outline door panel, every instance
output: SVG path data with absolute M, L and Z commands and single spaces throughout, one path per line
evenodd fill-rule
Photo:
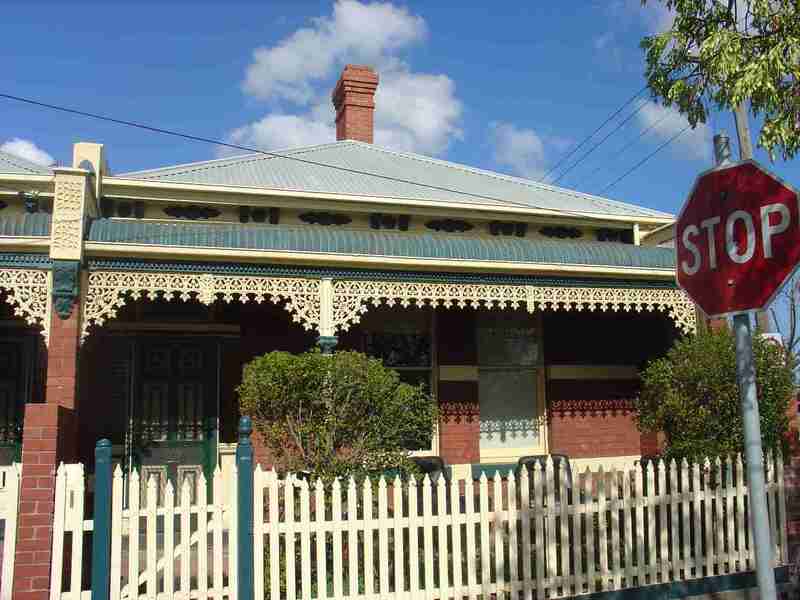
M 172 481 L 177 493 L 184 481 L 188 481 L 193 492 L 200 473 L 204 473 L 209 485 L 216 462 L 218 399 L 218 343 L 213 340 L 194 338 L 152 339 L 140 338 L 137 342 L 137 361 L 138 365 L 131 422 L 133 427 L 133 462 L 141 467 L 143 486 L 152 475 L 157 478 L 160 497 L 167 481 Z

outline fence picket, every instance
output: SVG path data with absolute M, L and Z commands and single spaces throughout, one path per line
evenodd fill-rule
M 479 516 L 481 571 L 481 587 L 482 593 L 485 597 L 491 592 L 490 583 L 490 555 L 489 532 L 489 513 L 488 480 L 484 471 L 479 480 Z
M 585 551 L 581 551 L 581 572 L 584 577 L 588 593 L 593 593 L 595 580 L 595 556 L 593 516 L 594 514 L 592 510 L 593 504 L 592 477 L 591 472 L 587 466 L 584 473 L 579 477 L 581 498 L 580 502 L 581 516 L 580 520 L 582 535 L 585 540 Z M 576 585 L 576 593 L 583 593 L 583 583 Z
M 168 481 L 166 487 L 164 497 L 164 538 L 163 553 L 164 571 L 163 586 L 164 592 L 169 598 L 173 594 L 175 581 L 174 578 L 174 539 L 175 519 L 174 515 L 175 493 L 172 481 Z
M 454 594 L 460 598 L 464 596 L 462 567 L 461 522 L 459 518 L 461 513 L 460 506 L 460 485 L 459 481 L 454 479 L 449 482 L 450 501 L 450 520 L 452 540 L 453 589 Z
M 517 473 L 461 481 L 381 479 L 358 484 L 352 478 L 345 481 L 333 480 L 330 486 L 289 475 L 280 480 L 274 471 L 254 470 L 254 592 L 258 598 L 294 600 L 298 598 L 435 598 L 463 600 L 485 597 L 527 599 L 571 596 L 747 571 L 751 562 L 744 535 L 746 524 L 744 473 L 740 456 L 698 464 L 654 462 L 630 471 L 584 470 L 569 489 L 550 459 Z M 126 479 L 118 467 L 112 478 L 111 598 L 137 600 L 232 600 L 235 588 L 235 505 L 221 501 L 226 477 L 218 467 L 212 477 L 213 504 L 206 501 L 205 480 L 182 479 L 179 495 L 172 481 L 160 486 L 158 470 L 145 483 L 136 470 L 130 474 L 129 507 L 123 506 Z M 54 539 L 51 600 L 86 600 L 90 591 L 82 589 L 82 575 L 88 568 L 82 550 L 85 533 L 93 530 L 93 522 L 84 518 L 86 479 L 81 465 L 64 465 L 57 471 L 54 525 Z M 781 457 L 769 455 L 765 464 L 776 560 L 785 560 L 785 495 Z M 19 468 L 0 473 L 0 516 L 9 523 L 8 495 L 19 493 Z
M 265 532 L 264 521 L 264 493 L 266 485 L 266 480 L 269 474 L 263 470 L 259 463 L 254 469 L 253 476 L 253 511 L 254 515 L 253 528 L 253 544 L 254 568 L 253 578 L 254 598 L 265 598 L 265 569 L 267 565 L 264 550 L 264 536 Z M 274 570 L 271 562 L 269 563 L 270 573 Z M 272 510 L 267 512 L 272 518 Z M 270 556 L 270 561 L 275 557 Z M 270 503 L 274 499 L 270 498 Z
M 784 564 L 788 562 L 787 533 L 786 504 L 784 481 L 784 468 L 783 457 L 781 453 L 777 452 L 774 458 L 776 466 L 776 475 L 778 490 L 778 531 L 777 535 L 780 551 L 777 558 L 779 564 Z
M 495 593 L 499 593 L 503 588 L 505 584 L 504 570 L 505 566 L 504 538 L 503 499 L 503 487 L 501 474 L 496 470 L 493 479 L 493 511 L 491 521 L 493 524 L 493 543 L 495 563 Z
M 774 471 L 774 465 L 772 452 L 768 451 L 764 457 L 765 469 L 766 498 L 768 510 L 768 518 L 772 555 L 772 563 L 775 564 L 775 560 L 777 556 L 777 551 L 776 520 L 775 500 Z
M 146 483 L 146 504 L 145 527 L 146 536 L 145 539 L 146 548 L 145 553 L 145 567 L 147 575 L 146 582 L 146 595 L 149 600 L 155 600 L 157 592 L 157 571 L 156 567 L 157 559 L 157 547 L 156 538 L 158 489 L 157 488 L 157 475 L 151 474 Z

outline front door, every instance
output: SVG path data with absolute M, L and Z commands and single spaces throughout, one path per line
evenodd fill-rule
M 31 396 L 33 378 L 36 359 L 35 354 L 35 338 L 30 336 L 0 338 L 0 466 L 4 466 L 20 460 L 21 438 L 25 403 Z
M 194 494 L 201 492 L 197 484 L 200 473 L 204 473 L 209 489 L 217 455 L 218 381 L 219 352 L 217 340 L 187 337 L 183 338 L 140 338 L 136 343 L 134 390 L 130 419 L 132 461 L 140 470 L 143 486 L 152 475 L 158 477 L 160 497 L 167 480 L 172 481 L 178 495 L 184 481 L 189 480 Z

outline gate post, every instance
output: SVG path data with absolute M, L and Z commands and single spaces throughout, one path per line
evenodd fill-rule
M 95 458 L 94 525 L 92 542 L 91 596 L 91 600 L 108 600 L 110 592 L 110 565 L 111 531 L 112 477 L 112 468 L 111 461 L 112 443 L 107 439 L 102 439 L 96 443 Z
M 251 419 L 244 415 L 239 422 L 239 437 L 236 453 L 237 475 L 237 545 L 238 555 L 237 600 L 253 600 L 254 587 L 254 472 L 252 443 L 250 438 L 252 431 Z

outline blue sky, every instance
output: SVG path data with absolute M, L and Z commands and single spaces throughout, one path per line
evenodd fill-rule
M 0 55 L 5 57 L 0 91 L 204 136 L 275 149 L 334 140 L 329 93 L 343 65 L 348 62 L 373 64 L 381 74 L 376 120 L 376 142 L 387 147 L 415 151 L 474 166 L 537 178 L 644 85 L 640 37 L 665 25 L 669 18 L 656 2 L 642 9 L 639 0 L 514 3 L 486 2 L 272 2 L 88 2 L 56 3 L 11 1 L 4 3 Z M 218 148 L 0 100 L 0 146 L 35 158 L 70 163 L 72 142 L 94 141 L 105 143 L 113 173 L 214 158 L 225 152 Z M 736 139 L 730 115 L 718 114 L 705 126 L 680 138 L 608 192 L 607 196 L 677 213 L 696 174 L 711 165 L 711 134 L 723 127 Z M 686 124 L 656 104 L 647 104 L 589 157 L 557 184 L 595 194 Z M 771 167 L 789 181 L 800 185 L 800 171 L 796 161 Z M 650 133 L 621 154 L 617 152 L 646 127 L 655 125 Z M 566 163 L 582 155 L 591 143 Z

